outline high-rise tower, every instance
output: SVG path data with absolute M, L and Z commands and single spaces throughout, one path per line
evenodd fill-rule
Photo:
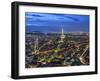
M 62 43 L 65 37 L 63 28 L 62 27 L 61 37 L 59 38 L 61 38 L 60 42 Z
M 39 54 L 38 43 L 38 38 L 36 38 L 35 43 L 35 47 L 34 48 L 35 54 Z

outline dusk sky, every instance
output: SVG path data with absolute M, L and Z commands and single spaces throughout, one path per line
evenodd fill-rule
M 26 12 L 25 15 L 25 20 L 26 32 L 40 31 L 41 32 L 61 32 L 62 27 L 64 30 L 64 32 L 89 32 L 89 16 L 87 15 L 82 15 L 66 14 L 60 14 L 44 13 L 38 13 L 30 12 Z

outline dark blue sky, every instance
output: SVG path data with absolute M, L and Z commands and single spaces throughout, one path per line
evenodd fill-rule
M 89 30 L 89 16 L 87 15 L 82 15 L 66 14 L 60 14 L 44 13 L 38 13 L 30 12 L 26 12 L 25 15 L 25 20 L 26 32 L 40 31 L 41 32 L 61 32 L 62 27 L 64 30 L 64 32 L 88 32 Z

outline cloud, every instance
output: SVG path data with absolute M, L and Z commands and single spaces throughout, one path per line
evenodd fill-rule
M 26 12 L 25 15 L 25 21 L 26 23 L 25 24 L 28 30 L 31 30 L 31 29 L 28 28 L 32 28 L 33 31 L 34 29 L 35 31 L 35 27 L 39 27 L 38 28 L 37 30 L 41 30 L 42 32 L 42 29 L 46 29 L 46 31 L 48 31 L 52 29 L 53 30 L 51 31 L 56 30 L 59 28 L 60 29 L 62 25 L 66 30 L 66 31 L 71 30 L 69 31 L 73 30 L 71 31 L 78 30 L 82 31 L 82 28 L 84 30 L 88 30 L 89 28 L 89 16 L 87 15 L 81 15 L 67 14 L 57 14 L 43 13 L 38 13 L 30 12 Z

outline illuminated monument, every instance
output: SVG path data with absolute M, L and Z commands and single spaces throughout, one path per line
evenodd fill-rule
M 38 45 L 38 38 L 36 38 L 35 43 L 35 47 L 34 48 L 35 54 L 39 54 Z
M 61 35 L 60 39 L 61 37 L 60 43 L 63 43 L 64 41 L 65 35 L 64 34 L 63 27 L 62 29 Z

